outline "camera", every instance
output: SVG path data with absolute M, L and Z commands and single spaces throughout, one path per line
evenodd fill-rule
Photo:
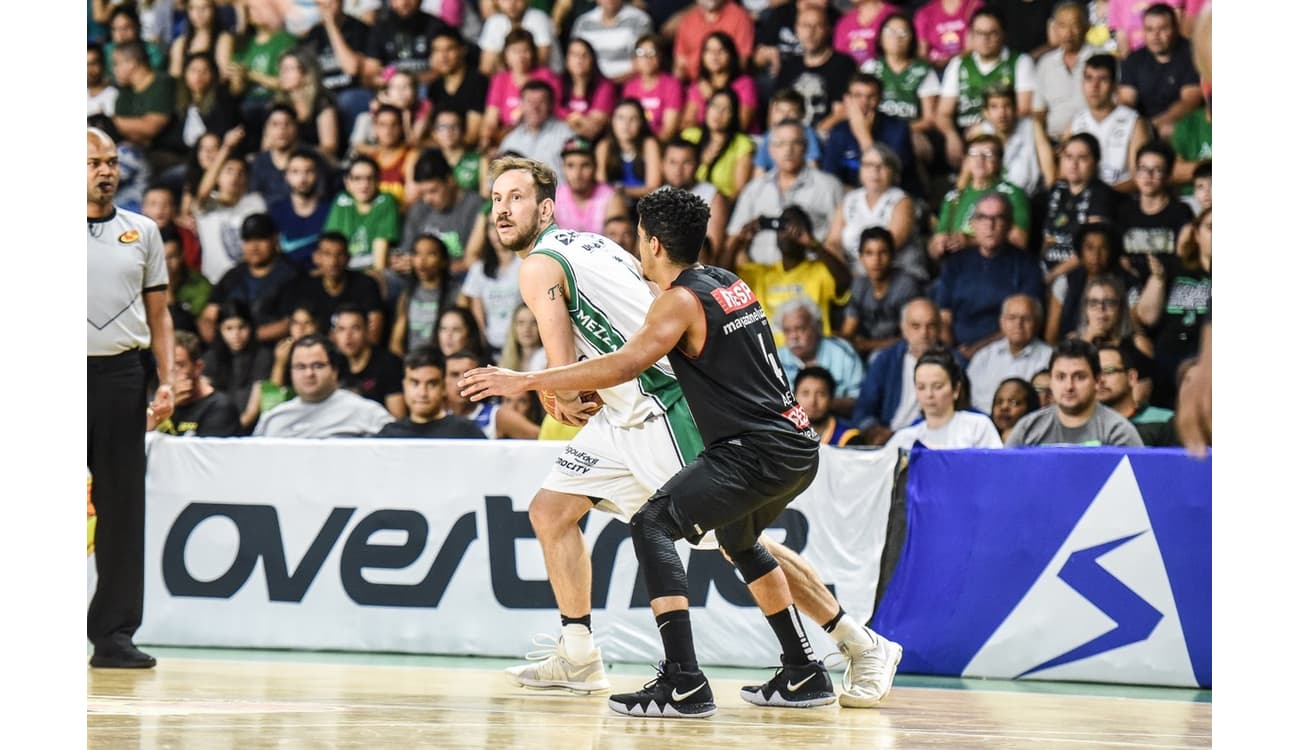
M 782 219 L 778 216 L 760 216 L 758 220 L 758 225 L 760 230 L 766 230 L 779 231 L 782 226 Z

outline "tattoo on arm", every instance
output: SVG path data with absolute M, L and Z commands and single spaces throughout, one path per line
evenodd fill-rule
M 563 291 L 563 284 L 557 283 L 546 290 L 549 300 L 555 300 L 562 297 Z

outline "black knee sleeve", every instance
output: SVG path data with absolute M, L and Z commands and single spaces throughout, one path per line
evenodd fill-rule
M 755 542 L 751 548 L 738 551 L 726 551 L 745 583 L 750 584 L 778 567 L 778 563 L 761 543 Z
M 670 510 L 669 497 L 655 495 L 629 521 L 630 532 L 649 596 L 653 599 L 665 596 L 686 596 L 688 591 L 686 573 L 674 544 L 677 539 L 684 537 Z

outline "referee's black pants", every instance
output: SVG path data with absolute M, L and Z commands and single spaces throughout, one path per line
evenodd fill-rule
M 95 555 L 98 582 L 88 610 L 87 635 L 96 648 L 110 649 L 129 642 L 142 621 L 143 599 L 145 466 L 146 382 L 142 352 L 137 350 L 107 357 L 87 357 L 88 466 L 92 474 L 92 500 L 96 510 Z

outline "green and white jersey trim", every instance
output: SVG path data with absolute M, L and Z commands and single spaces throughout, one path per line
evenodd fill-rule
M 643 325 L 654 297 L 642 275 L 638 261 L 614 242 L 598 234 L 559 229 L 551 225 L 538 239 L 532 251 L 554 259 L 564 271 L 571 294 L 568 307 L 579 358 L 592 358 L 616 351 Z M 653 415 L 665 415 L 683 396 L 668 361 L 664 357 L 633 381 L 599 391 L 611 422 L 617 426 L 630 427 L 641 424 Z

